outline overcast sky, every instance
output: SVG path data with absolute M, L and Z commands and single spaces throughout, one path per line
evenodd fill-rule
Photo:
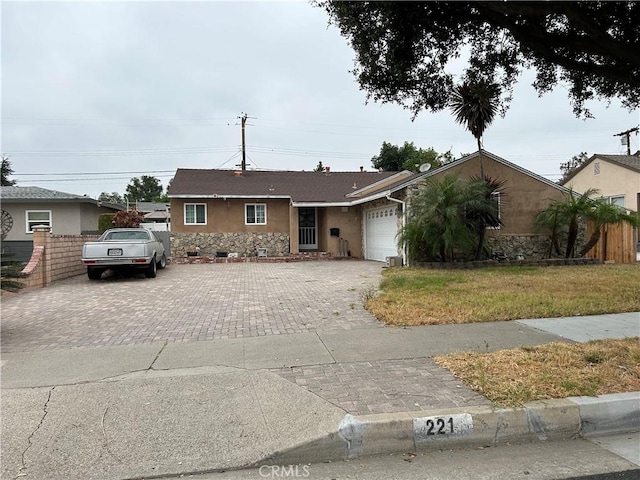
M 241 130 L 239 116 L 245 111 L 249 116 L 246 132 L 247 157 L 250 168 L 281 170 L 313 170 L 319 161 L 337 171 L 372 169 L 371 160 L 385 141 L 398 145 L 411 140 L 416 146 L 444 152 L 450 149 L 455 156 L 476 151 L 475 139 L 452 119 L 450 112 L 422 113 L 412 123 L 411 112 L 396 105 L 366 104 L 366 93 L 360 91 L 352 73 L 354 53 L 335 27 L 329 26 L 326 12 L 305 2 L 1 2 L 2 51 L 2 153 L 9 155 L 18 185 L 30 185 L 97 197 L 102 191 L 123 193 L 132 176 L 155 175 L 165 186 L 177 168 L 234 168 L 240 161 Z M 563 87 L 539 99 L 531 85 L 534 77 L 526 72 L 515 90 L 513 103 L 504 118 L 497 118 L 484 135 L 484 147 L 493 153 L 552 180 L 559 179 L 559 165 L 578 153 L 626 153 L 619 138 L 612 135 L 640 124 L 640 111 L 627 112 L 615 101 L 608 107 L 597 102 L 590 105 L 595 120 L 575 119 Z M 638 136 L 631 137 L 632 152 L 640 149 Z

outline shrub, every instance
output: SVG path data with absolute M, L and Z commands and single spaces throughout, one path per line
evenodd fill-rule
M 129 211 L 121 211 L 116 213 L 113 218 L 113 226 L 119 228 L 137 228 L 143 220 L 144 218 L 142 214 L 135 210 Z
M 115 214 L 111 213 L 105 213 L 99 215 L 98 220 L 98 226 L 99 234 L 101 234 L 108 229 L 113 227 L 113 221 Z

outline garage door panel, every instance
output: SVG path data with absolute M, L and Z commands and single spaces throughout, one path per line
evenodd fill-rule
M 393 206 L 388 206 L 367 211 L 365 218 L 366 246 L 365 258 L 370 260 L 385 261 L 386 257 L 398 255 L 396 243 L 396 236 L 398 229 L 397 207 Z

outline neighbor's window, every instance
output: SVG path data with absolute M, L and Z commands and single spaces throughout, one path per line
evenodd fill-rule
M 206 204 L 184 204 L 184 225 L 206 225 Z
M 266 214 L 266 204 L 245 204 L 245 224 L 257 224 L 264 225 L 267 223 Z
M 26 210 L 26 233 L 33 233 L 33 227 L 40 225 L 46 225 L 52 228 L 52 214 L 50 210 Z
M 594 168 L 594 175 L 599 175 L 600 173 L 600 163 L 598 162 L 594 162 L 593 166 Z
M 614 196 L 608 197 L 608 202 L 614 205 L 621 206 L 619 207 L 625 208 L 625 197 L 626 196 L 623 195 L 619 196 Z

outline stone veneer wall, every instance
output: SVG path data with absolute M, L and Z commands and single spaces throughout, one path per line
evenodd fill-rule
M 290 241 L 289 234 L 276 232 L 260 233 L 239 232 L 235 233 L 177 233 L 171 232 L 171 251 L 172 257 L 182 257 L 187 256 L 187 252 L 192 251 L 197 247 L 198 254 L 202 256 L 215 256 L 217 252 L 237 253 L 240 257 L 257 255 L 257 248 L 266 248 L 268 257 L 289 255 L 290 249 Z
M 488 252 L 502 251 L 510 259 L 515 260 L 520 258 L 525 259 L 542 259 L 549 258 L 550 240 L 547 235 L 525 234 L 521 235 L 515 234 L 500 234 L 495 236 L 488 235 L 485 240 L 485 246 Z M 576 241 L 574 252 L 578 252 L 586 241 L 586 228 L 581 224 Z M 562 254 L 564 254 L 566 247 L 566 232 L 559 237 L 559 243 Z M 551 251 L 551 257 L 558 257 L 555 251 Z
M 489 252 L 502 251 L 511 259 L 516 259 L 519 255 L 526 259 L 540 259 L 548 257 L 549 247 L 549 240 L 548 236 L 542 235 L 519 235 L 513 234 L 511 235 L 487 236 L 485 243 L 486 248 Z

